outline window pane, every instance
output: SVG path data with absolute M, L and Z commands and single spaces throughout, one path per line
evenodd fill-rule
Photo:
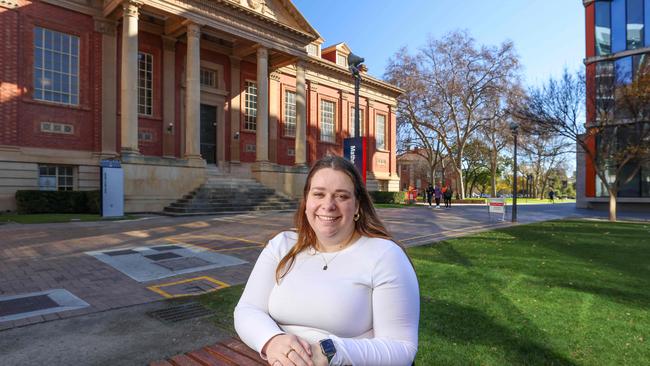
M 596 55 L 606 55 L 611 53 L 611 13 L 610 2 L 606 1 L 599 1 L 595 3 L 595 14 L 596 22 L 595 28 L 596 46 Z
M 322 100 L 321 103 L 321 116 L 320 135 L 322 141 L 331 142 L 336 142 L 334 125 L 335 121 L 335 103 L 333 102 Z
M 643 0 L 627 0 L 627 49 L 635 49 L 643 46 L 643 42 L 644 20 L 643 22 L 644 13 Z
M 34 69 L 34 98 L 54 102 L 59 102 L 67 104 L 77 104 L 77 98 L 72 98 L 72 94 L 78 94 L 78 88 L 76 78 L 78 74 L 78 53 L 72 53 L 69 46 L 73 43 L 78 45 L 78 38 L 74 36 L 38 27 L 35 31 L 35 35 L 41 34 L 44 41 L 39 48 L 35 38 Z M 70 82 L 71 78 L 75 79 L 74 85 Z
M 285 104 L 284 127 L 284 135 L 290 137 L 295 137 L 296 121 L 296 93 L 289 91 L 285 91 Z
M 385 149 L 385 116 L 381 115 L 377 115 L 376 118 L 376 132 L 375 130 L 376 138 L 376 147 L 379 149 Z

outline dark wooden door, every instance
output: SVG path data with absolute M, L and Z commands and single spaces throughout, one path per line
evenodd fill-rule
M 216 164 L 216 145 L 217 107 L 208 105 L 201 104 L 200 109 L 200 142 L 201 156 L 205 159 L 207 164 Z

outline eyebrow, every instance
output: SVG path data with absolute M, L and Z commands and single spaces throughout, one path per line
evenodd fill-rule
M 325 187 L 311 187 L 310 191 L 311 190 L 321 190 L 319 191 L 327 190 L 327 188 Z M 340 193 L 341 192 L 351 194 L 351 191 L 350 191 L 343 189 L 338 189 L 334 192 Z

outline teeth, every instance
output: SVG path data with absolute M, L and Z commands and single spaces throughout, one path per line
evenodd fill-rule
M 338 219 L 338 217 L 330 217 L 322 216 L 318 216 L 321 220 L 328 221 L 334 221 Z

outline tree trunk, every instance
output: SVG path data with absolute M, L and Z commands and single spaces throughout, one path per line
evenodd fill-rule
M 617 203 L 616 198 L 617 192 L 610 190 L 609 191 L 609 221 L 614 222 L 618 221 L 617 220 L 617 212 L 616 214 L 617 208 Z
M 458 180 L 460 187 L 459 186 L 460 199 L 465 199 L 465 190 L 463 178 L 462 166 L 456 166 L 455 169 L 458 175 Z

